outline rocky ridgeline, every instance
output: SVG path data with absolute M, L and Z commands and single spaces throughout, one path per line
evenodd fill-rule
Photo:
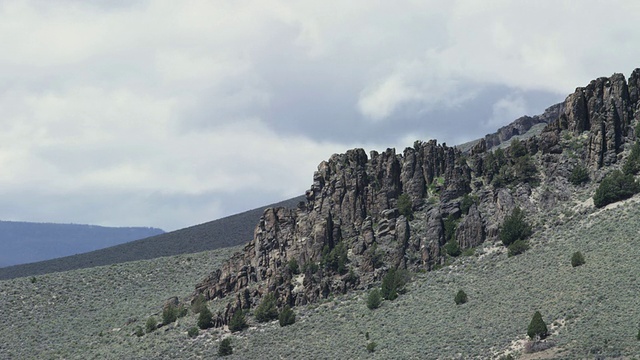
M 636 69 L 628 81 L 620 74 L 594 80 L 587 87 L 579 88 L 562 103 L 549 108 L 543 115 L 518 119 L 512 126 L 501 129 L 504 133 L 484 138 L 467 154 L 434 140 L 426 142 L 417 141 L 400 155 L 392 148 L 380 153 L 373 151 L 368 156 L 363 149 L 348 150 L 345 154 L 335 154 L 319 165 L 305 199 L 296 209 L 272 208 L 266 210 L 255 230 L 253 240 L 218 269 L 197 285 L 195 295 L 204 294 L 207 299 L 231 297 L 226 310 L 217 314 L 216 326 L 226 325 L 236 309 L 254 307 L 265 293 L 275 293 L 280 305 L 302 305 L 356 288 L 362 289 L 379 280 L 392 267 L 429 270 L 445 261 L 446 223 L 453 221 L 456 225 L 452 238 L 462 250 L 477 246 L 487 240 L 496 241 L 502 219 L 518 205 L 531 214 L 547 210 L 570 197 L 572 190 L 567 181 L 571 169 L 579 162 L 586 162 L 594 173 L 601 167 L 615 163 L 622 152 L 624 143 L 634 138 L 633 126 L 640 120 L 640 69 Z M 487 149 L 540 121 L 548 124 L 542 133 L 519 143 L 534 165 L 535 175 L 530 180 L 495 186 L 495 155 Z M 579 140 L 585 131 L 589 135 L 572 156 L 566 156 L 561 137 L 562 130 Z M 346 248 L 348 261 L 344 272 L 325 266 L 334 249 Z M 511 146 L 504 151 L 505 164 L 512 164 L 517 179 L 519 169 L 516 150 Z M 414 215 L 401 213 L 398 208 L 398 199 L 402 193 L 408 195 Z M 460 205 L 465 195 L 475 201 L 467 208 Z

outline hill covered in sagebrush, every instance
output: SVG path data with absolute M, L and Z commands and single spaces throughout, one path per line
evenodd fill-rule
M 171 258 L 92 269 L 96 284 L 110 284 L 95 300 L 119 308 L 105 315 L 89 301 L 85 301 L 91 325 L 73 322 L 80 330 L 67 333 L 64 345 L 56 346 L 54 357 L 159 358 L 202 358 L 215 356 L 223 339 L 230 339 L 233 358 L 460 358 L 630 358 L 640 353 L 637 325 L 640 321 L 635 291 L 640 251 L 634 240 L 640 230 L 635 220 L 640 213 L 637 176 L 640 166 L 640 68 L 627 79 L 621 74 L 595 79 L 546 111 L 543 121 L 521 129 L 518 124 L 501 129 L 506 138 L 486 137 L 462 149 L 431 141 L 417 141 L 400 154 L 393 149 L 367 154 L 361 148 L 334 155 L 319 165 L 304 201 L 297 206 L 266 209 L 255 227 L 253 239 L 229 257 L 205 255 Z M 2 282 L 6 308 L 26 319 L 44 319 L 41 313 L 68 301 L 54 290 L 76 277 L 78 285 L 87 281 L 82 269 L 77 271 Z M 162 276 L 180 282 L 146 293 L 137 288 Z M 271 312 L 284 314 L 292 307 L 296 322 L 269 321 Z M 26 337 L 38 330 L 22 319 L 18 326 Z M 68 309 L 46 313 L 56 319 L 69 319 Z M 24 356 L 23 347 L 9 347 L 6 354 Z M 127 267 L 142 265 L 156 269 L 133 273 Z M 33 311 L 23 307 L 27 299 L 39 299 Z M 379 305 L 369 299 L 378 292 L 384 299 Z M 153 298 L 148 305 L 139 299 L 143 294 Z M 191 290 L 182 282 L 193 279 Z M 131 312 L 121 307 L 131 301 Z

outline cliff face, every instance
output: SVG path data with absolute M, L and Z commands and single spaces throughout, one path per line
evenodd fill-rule
M 638 119 L 638 97 L 640 82 L 640 69 L 635 69 L 627 82 L 622 74 L 614 74 L 610 78 L 602 77 L 592 81 L 585 87 L 579 87 L 565 101 L 564 112 L 560 114 L 557 120 L 550 124 L 547 130 L 559 132 L 565 130 L 575 133 L 589 132 L 586 160 L 588 164 L 599 168 L 613 164 L 617 161 L 617 155 L 623 150 L 622 145 L 631 138 L 634 138 L 632 123 Z
M 635 69 L 628 82 L 619 74 L 592 81 L 587 87 L 579 88 L 562 103 L 554 106 L 541 116 L 520 119 L 505 131 L 520 131 L 535 122 L 549 123 L 542 134 L 512 146 L 503 152 L 490 153 L 486 150 L 497 144 L 494 137 L 483 139 L 468 155 L 437 141 L 417 142 L 399 155 L 391 148 L 381 153 L 373 151 L 368 156 L 363 149 L 348 150 L 345 154 L 335 154 L 319 165 L 305 199 L 296 209 L 276 208 L 266 210 L 255 230 L 253 239 L 246 247 L 196 286 L 196 294 L 203 293 L 207 299 L 234 296 L 224 313 L 218 313 L 217 325 L 226 324 L 235 310 L 255 305 L 263 294 L 274 292 L 280 304 L 298 305 L 316 301 L 333 293 L 342 293 L 352 288 L 365 288 L 392 267 L 429 270 L 444 261 L 444 246 L 447 235 L 462 249 L 477 246 L 487 239 L 495 241 L 501 220 L 517 205 L 529 212 L 543 211 L 568 197 L 567 177 L 575 161 L 563 154 L 561 131 L 577 135 L 589 132 L 579 156 L 594 169 L 616 162 L 625 142 L 633 138 L 633 127 L 640 117 L 640 69 Z M 345 248 L 347 263 L 343 271 L 327 265 L 330 258 Z M 416 218 L 405 210 L 400 214 L 398 199 L 402 193 L 407 195 Z M 446 235 L 445 223 L 456 225 L 453 234 Z M 543 191 L 535 187 L 541 180 L 547 185 Z M 511 138 L 506 133 L 497 137 Z M 302 271 L 298 274 L 294 261 Z

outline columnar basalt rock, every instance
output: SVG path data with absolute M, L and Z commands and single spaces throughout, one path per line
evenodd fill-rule
M 394 149 L 366 154 L 363 149 L 352 149 L 343 154 L 336 154 L 319 164 L 305 202 L 296 209 L 279 208 L 266 210 L 256 228 L 251 242 L 196 286 L 196 294 L 204 294 L 207 299 L 231 297 L 228 307 L 214 319 L 217 326 L 225 325 L 236 310 L 253 306 L 265 293 L 275 293 L 280 305 L 300 305 L 314 302 L 333 293 L 341 293 L 353 288 L 365 288 L 382 277 L 387 269 L 394 267 L 431 269 L 444 262 L 444 219 L 450 216 L 460 220 L 454 237 L 462 249 L 478 246 L 486 240 L 496 241 L 503 218 L 517 206 L 532 214 L 566 197 L 566 190 L 561 190 L 569 170 L 570 163 L 561 146 L 561 131 L 568 131 L 575 135 L 589 131 L 583 155 L 592 169 L 613 163 L 627 140 L 636 138 L 632 131 L 634 121 L 640 120 L 640 69 L 636 69 L 627 82 L 621 74 L 595 80 L 583 88 L 579 88 L 562 103 L 552 106 L 543 115 L 521 118 L 492 136 L 483 138 L 466 154 L 433 140 L 425 142 L 418 141 L 398 155 Z M 522 141 L 526 153 L 537 161 L 535 169 L 547 183 L 552 185 L 548 191 L 533 191 L 531 184 L 511 184 L 510 188 L 491 185 L 485 174 L 491 148 L 539 123 L 548 123 L 542 134 Z M 339 245 L 346 248 L 348 261 L 344 272 L 325 265 L 332 251 Z M 404 193 L 411 199 L 412 210 L 420 215 L 411 220 L 397 209 L 398 197 Z M 477 200 L 464 215 L 460 209 L 461 197 L 472 191 Z M 299 266 L 301 273 L 293 273 L 288 264 L 294 259 Z M 515 156 L 508 148 L 502 155 L 512 162 Z
M 485 241 L 485 229 L 482 217 L 475 204 L 473 204 L 469 209 L 468 213 L 461 221 L 456 230 L 456 241 L 461 249 L 466 249 L 478 246 Z
M 638 118 L 638 92 L 640 69 L 636 69 L 631 75 L 628 84 L 622 74 L 615 74 L 608 78 L 604 77 L 593 80 L 585 87 L 580 87 L 565 99 L 563 113 L 547 127 L 546 132 L 558 132 L 562 130 L 568 130 L 576 134 L 586 131 L 589 131 L 586 155 L 586 161 L 590 166 L 599 168 L 616 162 L 618 154 L 623 150 L 622 145 L 634 136 L 632 125 L 633 121 Z M 546 135 L 547 144 L 550 137 Z

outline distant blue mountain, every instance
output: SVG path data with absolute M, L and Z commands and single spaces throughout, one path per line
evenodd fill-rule
M 29 263 L 88 252 L 164 233 L 161 229 L 145 227 L 107 227 L 90 225 L 41 223 L 0 221 L 0 267 Z

